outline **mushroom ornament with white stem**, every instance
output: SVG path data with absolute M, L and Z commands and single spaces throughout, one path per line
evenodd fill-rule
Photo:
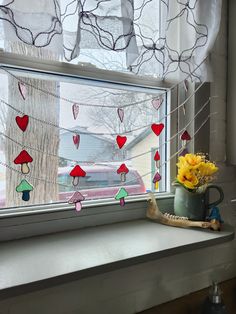
M 81 210 L 82 206 L 81 201 L 82 201 L 86 198 L 78 191 L 76 191 L 68 201 L 69 204 L 75 204 L 75 208 L 78 213 Z
M 154 160 L 156 164 L 156 167 L 159 168 L 160 166 L 160 155 L 158 151 L 157 150 L 154 156 Z
M 180 138 L 182 142 L 182 147 L 184 147 L 185 148 L 187 144 L 188 143 L 186 142 L 191 140 L 191 137 L 187 131 L 186 129 L 182 134 Z
M 32 162 L 33 160 L 33 159 L 28 153 L 26 150 L 22 150 L 19 155 L 15 158 L 14 163 L 17 164 L 21 164 L 21 172 L 24 174 L 28 174 L 30 171 L 30 167 L 29 169 L 28 163 Z
M 78 165 L 76 165 L 72 170 L 70 173 L 70 176 L 74 177 L 73 178 L 72 183 L 75 187 L 76 186 L 79 184 L 79 177 L 84 177 L 86 176 L 86 172 Z
M 118 168 L 117 173 L 118 174 L 122 175 L 121 176 L 121 181 L 124 182 L 126 181 L 126 175 L 129 171 L 129 170 L 125 164 L 124 163 Z

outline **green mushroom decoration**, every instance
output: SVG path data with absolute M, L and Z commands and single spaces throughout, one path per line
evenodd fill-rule
M 124 206 L 125 204 L 125 197 L 129 196 L 128 195 L 128 193 L 125 188 L 122 187 L 122 189 L 121 187 L 115 196 L 115 199 L 120 201 L 120 206 Z
M 24 178 L 16 188 L 17 193 L 18 192 L 21 192 L 22 194 L 22 200 L 25 201 L 29 201 L 30 197 L 30 193 L 33 189 L 33 186 L 26 180 Z

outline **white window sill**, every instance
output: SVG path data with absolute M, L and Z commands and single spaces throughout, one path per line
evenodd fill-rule
M 192 229 L 183 229 L 161 225 L 144 219 L 138 220 L 82 229 L 81 230 L 71 231 L 0 243 L 0 298 L 4 298 L 15 295 L 66 282 L 139 263 L 172 255 L 229 241 L 234 238 L 234 229 L 228 225 L 224 225 L 222 231 L 216 232 L 208 230 Z

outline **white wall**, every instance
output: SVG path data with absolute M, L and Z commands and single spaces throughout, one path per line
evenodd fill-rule
M 48 314 L 78 314 L 127 314 L 136 313 L 145 309 L 200 289 L 210 285 L 212 279 L 222 281 L 236 276 L 236 240 L 225 244 L 178 255 L 126 268 L 51 288 L 21 296 L 0 302 L 0 314 Z M 215 51 L 212 57 L 214 65 L 215 81 L 212 85 L 212 95 L 218 94 L 220 98 L 211 103 L 211 110 L 220 112 L 211 119 L 210 146 L 210 154 L 213 159 L 219 161 L 220 167 L 218 182 L 223 188 L 225 193 L 225 200 L 221 206 L 223 219 L 236 227 L 236 205 L 232 205 L 230 200 L 236 197 L 236 168 L 225 165 L 225 142 L 226 66 L 226 8 L 223 9 L 222 30 L 215 47 Z

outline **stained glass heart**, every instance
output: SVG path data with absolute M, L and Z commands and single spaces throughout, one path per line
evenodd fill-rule
M 124 110 L 122 108 L 118 108 L 117 111 L 120 121 L 123 122 L 124 116 Z
M 74 135 L 73 136 L 73 140 L 74 144 L 77 149 L 79 148 L 80 140 L 80 135 L 78 134 Z
M 75 103 L 72 105 L 72 111 L 74 119 L 76 120 L 78 116 L 79 112 L 79 105 Z
M 18 116 L 17 115 L 15 119 L 18 126 L 23 132 L 25 131 L 28 125 L 29 119 L 28 115 L 24 115 L 23 117 Z
M 120 149 L 123 147 L 127 140 L 127 137 L 126 136 L 122 136 L 118 135 L 116 138 L 116 140 L 117 144 Z
M 154 109 L 158 110 L 160 107 L 163 101 L 163 98 L 161 97 L 157 97 L 159 98 L 156 98 L 152 100 L 152 104 L 154 108 Z
M 26 99 L 27 89 L 25 84 L 21 82 L 18 82 L 18 88 L 23 99 L 25 100 Z
M 158 136 L 159 136 L 162 131 L 164 127 L 164 124 L 162 123 L 158 124 L 152 124 L 152 126 L 151 127 L 153 132 Z

